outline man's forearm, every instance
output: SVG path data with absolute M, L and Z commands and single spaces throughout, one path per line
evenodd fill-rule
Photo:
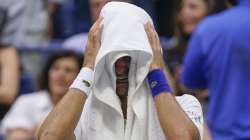
M 197 129 L 191 120 L 182 109 L 178 103 L 173 95 L 168 93 L 163 93 L 155 97 L 155 102 L 159 119 L 165 135 L 169 140 L 185 139 L 186 140 L 195 140 L 199 138 L 198 130 Z
M 85 101 L 87 97 L 82 91 L 75 89 L 70 89 L 63 98 L 56 106 L 46 119 L 44 123 L 42 125 L 39 131 L 38 138 L 40 140 L 74 140 L 74 130 L 80 118 L 83 108 Z

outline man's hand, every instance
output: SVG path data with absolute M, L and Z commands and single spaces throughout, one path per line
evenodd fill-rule
M 190 140 L 195 140 L 199 135 L 198 129 L 196 127 L 192 121 L 187 115 L 177 102 L 175 98 L 172 94 L 170 94 L 167 92 L 162 92 L 162 94 L 160 94 L 154 98 L 157 111 L 157 112 L 161 126 L 166 137 L 167 138 L 173 140 L 181 139 Z M 166 69 L 162 55 L 161 51 L 161 47 L 160 43 L 159 38 L 154 28 L 151 23 L 148 22 L 145 26 L 145 30 L 147 34 L 152 50 L 153 54 L 153 60 L 150 67 L 150 71 L 157 69 L 166 70 Z M 168 77 L 169 79 L 169 74 Z
M 149 41 L 150 44 L 153 52 L 153 60 L 150 67 L 150 71 L 154 69 L 158 69 L 159 68 L 163 70 L 164 68 L 164 63 L 161 51 L 161 46 L 159 38 L 156 31 L 155 30 L 153 26 L 149 21 L 148 23 L 144 25 Z
M 103 28 L 103 25 L 101 25 L 102 19 L 102 17 L 100 17 L 94 24 L 91 28 L 89 32 L 88 39 L 87 47 L 85 53 L 85 57 L 83 67 L 88 67 L 94 70 L 95 61 L 96 57 L 101 45 L 101 36 Z
M 75 140 L 76 138 L 74 134 L 74 131 L 79 121 L 87 96 L 81 90 L 73 89 L 69 89 L 67 93 L 65 95 L 48 116 L 43 123 L 38 133 L 38 139 L 41 140 Z M 85 54 L 85 57 L 83 67 L 88 67 L 94 70 L 95 61 L 96 57 L 101 45 L 101 35 L 103 27 L 102 25 L 101 27 L 102 18 L 99 18 L 91 28 L 89 34 L 88 42 Z

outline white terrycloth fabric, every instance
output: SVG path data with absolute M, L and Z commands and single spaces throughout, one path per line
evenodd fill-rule
M 95 74 L 92 93 L 87 99 L 81 118 L 75 131 L 75 133 L 77 140 L 166 140 L 161 127 L 160 126 L 154 102 L 151 92 L 148 86 L 146 77 L 149 71 L 149 67 L 152 60 L 152 51 L 143 25 L 148 21 L 152 22 L 152 21 L 148 14 L 142 9 L 131 4 L 119 2 L 110 2 L 104 6 L 101 12 L 101 15 L 104 19 L 104 28 L 101 42 L 102 44 L 96 59 Z M 115 61 L 124 56 L 131 56 L 131 64 L 129 74 L 129 86 L 127 112 L 127 120 L 124 119 L 121 107 L 121 103 L 115 91 L 116 87 L 116 80 L 114 66 Z M 193 103 L 187 106 L 186 110 L 197 116 L 189 116 L 197 119 L 198 115 L 202 121 L 202 112 L 199 103 L 192 97 L 185 97 L 181 99 L 192 99 Z M 191 109 L 192 104 L 196 107 Z

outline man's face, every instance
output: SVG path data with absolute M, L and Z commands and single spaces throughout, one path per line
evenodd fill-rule
M 129 82 L 128 79 L 130 64 L 131 58 L 128 56 L 124 56 L 126 57 L 123 57 L 117 60 L 115 64 L 116 81 L 116 92 L 119 97 L 127 97 L 128 91 Z
M 102 8 L 106 3 L 110 1 L 111 0 L 89 0 L 90 10 L 91 14 L 91 18 L 92 22 L 95 22 L 98 18 Z

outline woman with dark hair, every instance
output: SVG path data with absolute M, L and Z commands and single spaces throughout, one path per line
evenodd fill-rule
M 178 85 L 179 81 L 182 59 L 185 53 L 189 38 L 195 29 L 199 22 L 213 11 L 214 5 L 214 1 L 212 0 L 179 0 L 175 18 L 175 35 L 171 38 L 169 42 L 169 46 L 167 46 L 166 45 L 164 53 L 168 55 L 164 55 L 165 60 L 169 67 Z M 182 93 L 183 91 L 177 85 L 177 92 Z
M 206 16 L 220 12 L 226 9 L 227 5 L 226 0 L 221 1 L 209 0 L 178 0 L 177 8 L 175 16 L 175 31 L 174 35 L 170 40 L 167 47 L 166 45 L 165 48 L 165 53 L 168 54 L 164 56 L 167 63 L 174 74 L 176 78 L 177 79 L 178 79 L 180 71 L 180 66 L 182 63 L 182 59 L 186 51 L 187 45 L 190 37 L 201 20 L 202 21 Z
M 180 94 L 183 94 L 183 92 L 188 92 L 190 91 L 186 91 L 179 85 L 179 81 L 181 72 L 182 61 L 186 51 L 190 37 L 195 30 L 199 23 L 200 22 L 207 16 L 220 12 L 228 7 L 226 0 L 221 1 L 209 0 L 179 0 L 175 18 L 175 33 L 173 37 L 169 40 L 168 44 L 169 45 L 164 47 L 164 58 L 169 67 L 171 72 L 173 75 L 176 82 L 176 87 L 177 87 L 176 91 Z M 203 94 L 197 94 L 197 98 L 201 100 L 207 100 L 208 96 L 206 91 L 205 91 L 201 93 Z
M 169 42 L 169 46 L 165 47 L 164 56 L 164 58 L 169 67 L 172 74 L 175 80 L 176 84 L 176 88 L 177 93 L 181 95 L 182 94 L 188 91 L 186 91 L 181 87 L 179 83 L 181 71 L 182 61 L 184 55 L 186 50 L 189 39 L 195 29 L 201 20 L 205 18 L 208 15 L 214 12 L 215 10 L 215 6 L 216 4 L 214 0 L 180 0 L 179 5 L 176 12 L 175 31 L 175 35 L 171 38 Z M 201 100 L 207 99 L 207 94 L 204 92 L 203 94 L 199 94 Z
M 19 97 L 11 109 L 7 114 L 3 120 L 2 125 L 3 134 L 5 135 L 7 140 L 22 139 L 28 140 L 29 139 L 34 139 L 36 134 L 37 129 L 43 120 L 52 109 L 54 105 L 56 105 L 65 94 L 78 73 L 81 67 L 82 63 L 82 59 L 83 58 L 72 52 L 58 52 L 54 54 L 53 53 L 51 58 L 49 58 L 42 74 L 41 86 L 42 90 L 35 93 L 24 95 Z
M 59 80 L 60 76 L 60 69 L 63 65 L 62 64 L 60 68 L 60 62 L 65 64 L 64 72 L 67 74 L 76 74 L 73 72 L 79 72 L 80 69 L 82 64 L 82 58 L 80 55 L 70 51 L 67 51 L 63 52 L 52 54 L 52 58 L 51 56 L 48 61 L 46 66 L 45 66 L 42 74 L 40 80 L 40 88 L 49 91 L 50 94 L 53 102 L 57 103 L 68 89 L 69 83 L 71 83 L 74 78 L 74 76 L 68 77 L 70 82 L 65 82 L 68 79 L 62 79 L 65 80 L 65 81 L 61 81 Z M 70 66 L 66 67 L 66 63 L 68 60 L 68 65 L 72 64 L 71 65 L 71 68 Z M 66 85 L 61 85 L 64 83 Z M 75 67 L 72 66 L 75 65 Z

